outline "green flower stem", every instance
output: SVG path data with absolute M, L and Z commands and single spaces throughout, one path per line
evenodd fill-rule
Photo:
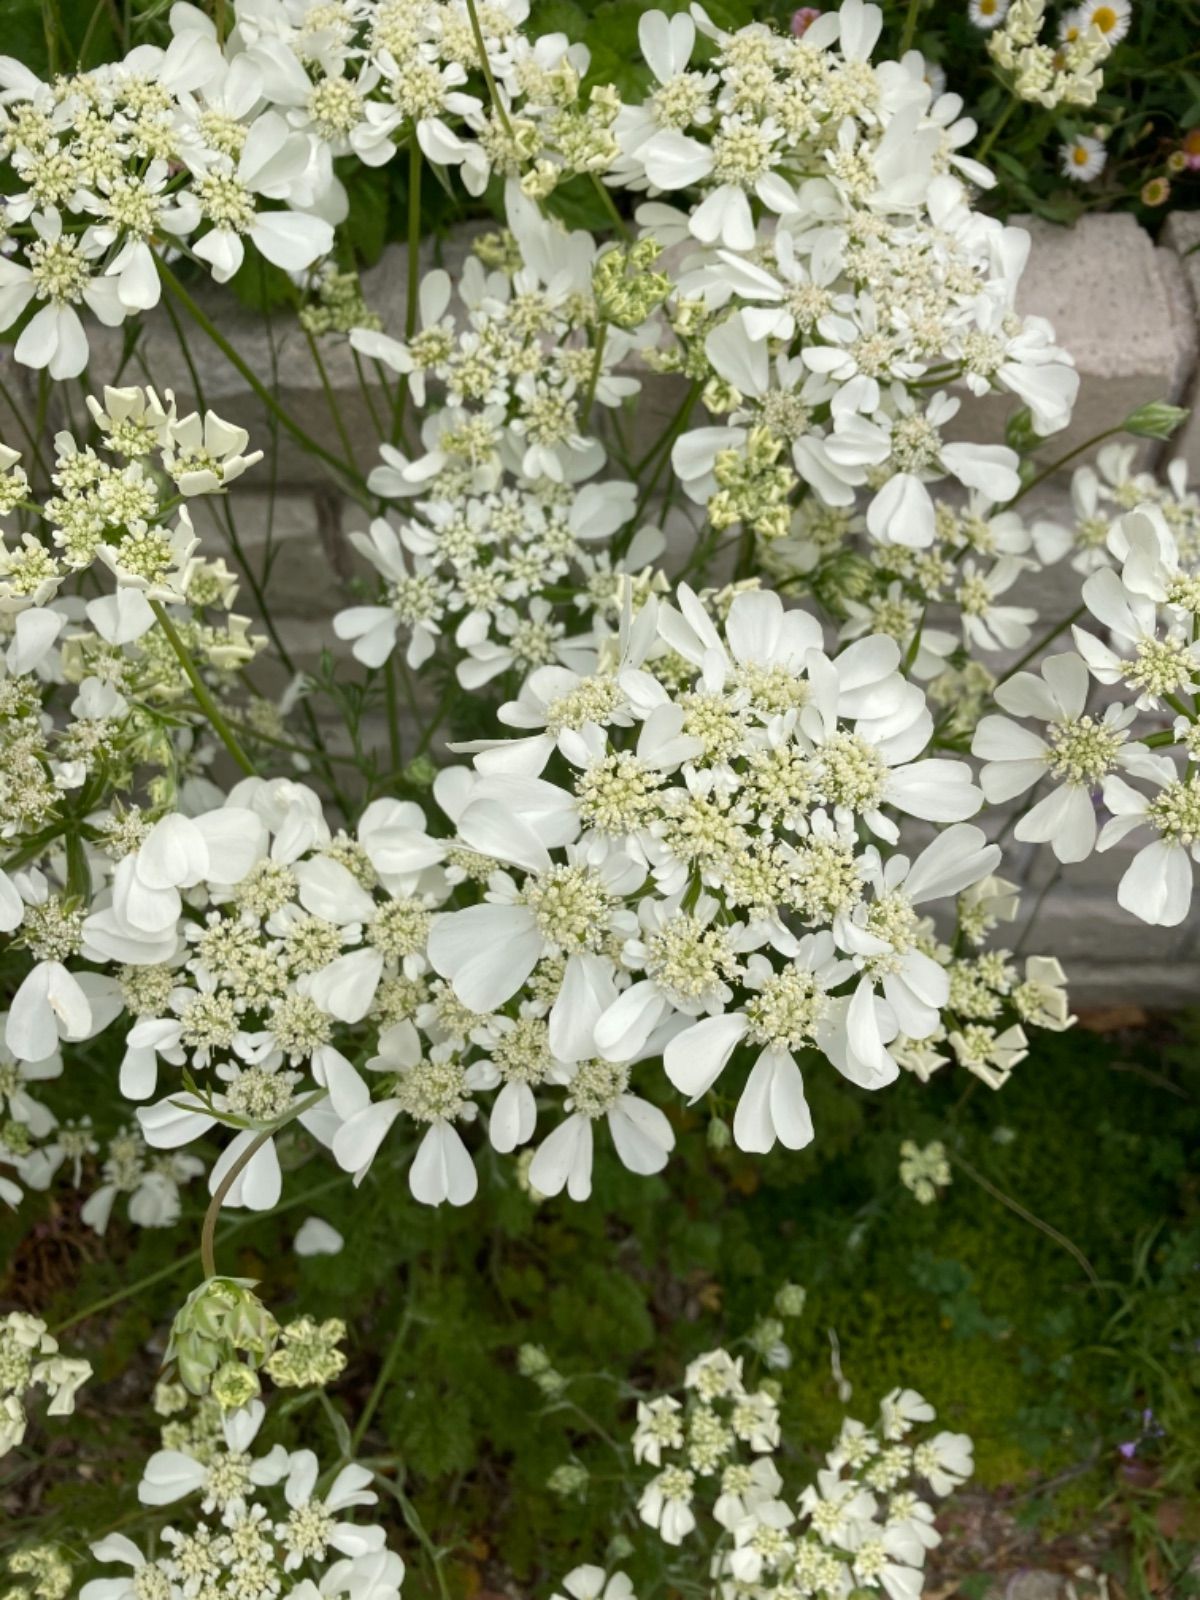
M 234 733 L 213 698 L 184 642 L 160 601 L 152 600 L 150 604 L 156 618 L 184 671 L 200 706 L 230 755 L 245 776 L 256 776 L 256 769 L 241 747 Z
M 329 410 L 347 461 L 357 474 L 358 466 L 355 451 L 333 389 L 316 339 L 310 330 L 305 328 L 305 335 L 326 401 Z
M 203 1272 L 206 1279 L 217 1277 L 215 1257 L 215 1231 L 222 1204 L 238 1178 L 261 1148 L 279 1131 L 327 1096 L 324 1089 L 314 1091 L 300 1100 L 284 1115 L 261 1130 L 232 1165 L 213 1194 L 203 1220 L 199 1250 Z
M 351 485 L 356 496 L 366 504 L 371 503 L 364 479 L 352 466 L 334 455 L 315 440 L 291 417 L 175 275 L 160 258 L 157 264 L 162 281 L 178 302 L 239 373 L 251 389 L 283 427 L 307 450 L 337 472 Z
M 481 65 L 481 70 L 487 86 L 490 98 L 499 120 L 507 136 L 512 140 L 513 134 L 512 125 L 501 99 L 491 69 L 484 41 L 475 0 L 466 0 L 472 30 Z
M 1015 94 L 1010 91 L 1010 98 L 985 137 L 978 149 L 973 154 L 973 158 L 981 163 L 985 161 L 994 144 L 1020 102 Z
M 55 1336 L 172 1277 L 201 1258 L 198 1245 L 194 1250 L 128 1285 L 92 1303 L 52 1329 Z M 342 1187 L 346 1180 L 346 1174 L 341 1174 L 283 1202 L 270 1213 L 250 1213 L 231 1222 L 223 1229 L 219 1240 L 223 1243 L 247 1227 L 271 1217 L 277 1217 L 296 1208 L 309 1205 L 325 1194 Z
M 1005 674 L 1007 680 L 1030 664 L 1040 653 L 1047 646 L 1084 616 L 1087 610 L 1086 605 L 1082 603 L 1052 629 L 1036 641 Z
M 1121 434 L 1124 430 L 1124 423 L 1111 427 L 1091 437 L 1040 471 L 1022 487 L 1004 509 L 1011 508 L 1042 483 L 1080 455 L 1108 439 Z
M 409 134 L 409 174 L 408 178 L 405 336 L 410 342 L 416 331 L 419 311 L 422 154 L 414 125 Z M 399 378 L 393 408 L 391 442 L 395 446 L 404 435 L 404 420 L 409 390 L 410 374 L 402 373 Z
M 580 431 L 584 430 L 588 423 L 594 402 L 607 339 L 608 324 L 602 322 L 597 331 L 592 364 L 580 416 Z
M 913 46 L 919 14 L 921 7 L 921 0 L 909 0 L 902 33 L 899 46 L 898 55 L 902 57 Z

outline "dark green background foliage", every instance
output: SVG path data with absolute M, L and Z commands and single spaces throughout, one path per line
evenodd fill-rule
M 842 1415 L 830 1369 L 830 1330 L 856 1395 L 849 1409 L 866 1417 L 891 1385 L 912 1384 L 933 1399 L 944 1423 L 975 1436 L 979 1482 L 1052 1533 L 1112 1522 L 1155 1530 L 1157 1509 L 1193 1502 L 1200 1485 L 1200 1313 L 1196 1293 L 1200 1208 L 1188 1161 L 1200 1131 L 1198 1025 L 1168 1038 L 1040 1034 L 1037 1048 L 998 1097 L 960 1073 L 923 1086 L 910 1078 L 872 1098 L 819 1065 L 807 1073 L 818 1137 L 809 1151 L 764 1159 L 711 1148 L 700 1113 L 676 1113 L 680 1145 L 661 1179 L 636 1178 L 619 1167 L 601 1136 L 594 1201 L 530 1206 L 508 1164 L 484 1153 L 480 1199 L 462 1213 L 432 1212 L 413 1203 L 391 1145 L 357 1192 L 299 1144 L 287 1151 L 286 1214 L 269 1220 L 228 1218 L 217 1254 L 222 1269 L 262 1279 L 261 1293 L 278 1315 L 343 1316 L 349 1324 L 350 1365 L 333 1395 L 354 1420 L 391 1349 L 395 1362 L 363 1451 L 395 1459 L 434 1544 L 448 1549 L 446 1576 L 453 1594 L 499 1588 L 509 1575 L 544 1592 L 575 1561 L 601 1559 L 613 1532 L 635 1533 L 617 1458 L 599 1433 L 628 1440 L 634 1393 L 675 1388 L 691 1355 L 745 1335 L 787 1279 L 808 1287 L 806 1313 L 786 1326 L 794 1364 L 785 1378 L 786 1433 L 812 1461 L 830 1442 Z M 166 1277 L 76 1325 L 63 1340 L 98 1368 L 73 1425 L 41 1428 L 6 1462 L 0 1495 L 14 1538 L 62 1533 L 74 1546 L 130 1516 L 140 1464 L 156 1441 L 146 1407 L 167 1320 L 195 1279 L 200 1197 L 194 1190 L 178 1230 L 138 1234 L 116 1219 L 102 1244 L 80 1227 L 69 1192 L 0 1221 L 0 1250 L 11 1262 L 0 1297 L 39 1307 L 53 1325 L 165 1268 Z M 1063 1246 L 977 1185 L 960 1167 L 938 1204 L 922 1208 L 896 1180 L 901 1139 L 936 1139 L 1021 1207 L 1060 1231 L 1088 1258 L 1100 1288 Z M 570 1382 L 565 1403 L 548 1407 L 514 1362 L 521 1343 L 539 1343 Z M 296 1226 L 310 1211 L 332 1220 L 348 1239 L 339 1257 L 298 1260 L 288 1248 Z M 99 1048 L 61 1084 L 82 1108 L 109 1102 L 94 1087 L 115 1070 Z M 291 1400 L 285 1429 L 330 1455 L 333 1437 L 318 1405 Z M 564 1503 L 545 1491 L 546 1475 L 571 1458 L 593 1472 L 587 1498 Z M 650 1537 L 630 1567 L 649 1593 L 659 1578 Z M 433 1592 L 412 1541 L 411 1597 Z M 1116 1447 L 1146 1433 L 1129 1470 Z

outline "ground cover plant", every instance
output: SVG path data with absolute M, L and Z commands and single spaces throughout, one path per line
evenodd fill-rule
M 1080 1038 L 1061 965 L 1005 869 L 1013 847 L 1046 846 L 1043 890 L 1094 856 L 1120 850 L 1119 909 L 1152 928 L 1186 921 L 1200 846 L 1200 503 L 1178 466 L 1156 479 L 1137 452 L 1170 436 L 1183 414 L 1151 404 L 1057 456 L 1079 381 L 1048 323 L 1014 310 L 1029 237 L 977 203 L 993 186 L 975 123 L 911 44 L 927 17 L 910 7 L 893 58 L 880 9 L 857 0 L 783 28 L 703 11 L 638 11 L 636 76 L 597 75 L 587 45 L 513 0 L 253 0 L 152 11 L 44 12 L 46 53 L 0 59 L 6 441 L 0 448 L 1 1193 L 10 1309 L 0 1323 L 0 1442 L 12 1593 L 102 1600 L 559 1590 L 575 1600 L 658 1592 L 915 1597 L 932 1577 L 979 1578 L 971 1479 L 1034 1541 L 1093 1539 L 1091 1581 L 1152 1590 L 1183 1581 L 1195 1486 L 1194 1071 L 1185 1023 L 1142 1039 Z M 270 605 L 279 549 L 247 535 L 288 441 L 349 507 L 346 541 L 358 564 L 319 661 L 298 667 Z M 1017 1 L 992 37 L 1018 98 L 1082 105 L 1117 43 L 1103 16 L 1080 13 L 1060 53 L 1039 53 L 1037 6 Z M 316 430 L 226 331 L 222 294 L 300 332 L 329 410 Z M 386 239 L 397 193 L 406 211 L 405 304 L 372 304 L 355 266 Z M 262 408 L 262 440 L 208 406 L 197 346 L 226 361 Z M 145 329 L 177 337 L 191 393 L 155 382 Z M 1081 456 L 1065 520 L 1026 496 Z M 473 216 L 469 237 L 423 271 L 423 234 Z M 1006 443 L 980 443 L 982 398 L 1008 405 Z M 354 372 L 355 420 L 331 377 Z

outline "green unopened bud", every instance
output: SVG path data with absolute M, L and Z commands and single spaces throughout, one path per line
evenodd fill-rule
M 1169 439 L 1188 417 L 1189 409 L 1171 405 L 1165 401 L 1147 403 L 1131 412 L 1123 424 L 1124 431 L 1138 437 L 1162 440 Z
M 427 757 L 423 755 L 414 758 L 404 768 L 404 778 L 411 786 L 419 788 L 427 788 L 431 787 L 437 775 L 438 767 Z
M 589 1474 L 587 1468 L 576 1462 L 567 1462 L 555 1469 L 546 1480 L 546 1485 L 550 1492 L 563 1498 L 572 1498 L 585 1499 L 589 1484 Z
M 786 1282 L 777 1292 L 774 1303 L 776 1310 L 781 1317 L 792 1318 L 800 1316 L 803 1312 L 806 1301 L 806 1290 L 800 1285 Z
M 1005 428 L 1005 443 L 1020 455 L 1027 455 L 1041 442 L 1033 427 L 1033 414 L 1027 406 L 1019 410 L 1010 417 Z
M 634 1546 L 631 1540 L 624 1534 L 616 1534 L 610 1540 L 607 1550 L 608 1564 L 610 1568 L 618 1563 L 628 1560 L 634 1552 Z
M 729 1148 L 732 1138 L 730 1127 L 726 1121 L 719 1117 L 714 1116 L 709 1119 L 707 1127 L 707 1141 L 710 1149 L 720 1152 Z
M 215 1276 L 193 1291 L 175 1318 L 164 1361 L 175 1364 L 180 1382 L 194 1395 L 208 1394 L 216 1370 L 244 1355 L 252 1367 L 261 1366 L 273 1351 L 279 1330 L 277 1322 L 254 1293 L 254 1281 Z
M 523 1376 L 532 1378 L 551 1368 L 551 1361 L 542 1346 L 527 1343 L 519 1347 L 517 1358 L 518 1372 Z
M 211 1394 L 225 1413 L 240 1409 L 261 1393 L 261 1384 L 256 1373 L 249 1366 L 236 1362 L 230 1362 L 218 1369 L 211 1380 Z

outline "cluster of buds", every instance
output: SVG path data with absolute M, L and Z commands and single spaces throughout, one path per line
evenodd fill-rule
M 262 1368 L 274 1352 L 280 1331 L 278 1323 L 254 1292 L 254 1280 L 212 1276 L 191 1293 L 173 1322 L 164 1364 L 173 1364 L 184 1387 L 195 1396 L 213 1395 L 224 1410 L 237 1410 L 261 1391 L 256 1369 Z

